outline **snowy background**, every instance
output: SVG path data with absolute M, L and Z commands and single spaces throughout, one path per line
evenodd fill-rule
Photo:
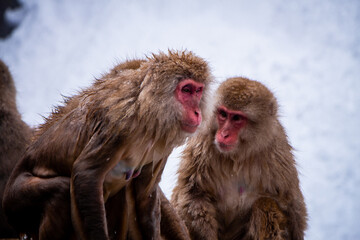
M 61 102 L 61 95 L 72 95 L 80 88 L 90 85 L 95 77 L 99 77 L 118 62 L 128 58 L 141 57 L 152 52 L 170 49 L 190 50 L 209 61 L 218 83 L 229 77 L 240 75 L 261 81 L 274 91 L 279 101 L 281 110 L 281 121 L 287 130 L 291 143 L 294 147 L 303 190 L 309 212 L 309 227 L 305 239 L 360 239 L 360 50 L 360 1 L 354 0 L 304 1 L 282 0 L 262 1 L 258 0 L 226 1 L 205 0 L 201 1 L 186 0 L 172 1 L 161 0 L 141 1 L 50 0 L 44 1 L 24 0 L 22 8 L 15 11 L 7 11 L 8 21 L 19 22 L 19 27 L 6 39 L 0 40 L 0 57 L 8 64 L 16 82 L 18 105 L 24 119 L 30 125 L 35 126 L 43 122 L 41 115 L 47 116 L 53 107 Z M 180 148 L 173 151 L 160 184 L 169 198 L 176 179 L 175 175 L 179 160 Z

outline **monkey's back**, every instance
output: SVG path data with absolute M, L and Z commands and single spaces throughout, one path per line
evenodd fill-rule
M 98 96 L 102 94 L 99 86 L 89 88 L 72 97 L 66 99 L 64 105 L 57 107 L 39 128 L 37 129 L 31 145 L 29 147 L 23 160 L 28 170 L 33 172 L 34 175 L 42 177 L 58 175 L 67 176 L 71 175 L 72 166 L 74 162 L 94 134 L 109 125 L 114 125 L 109 129 L 114 129 L 116 124 L 109 119 L 107 115 L 111 107 L 103 106 L 104 102 Z M 105 85 L 104 81 L 101 85 Z M 105 95 L 109 93 L 102 93 Z M 116 123 L 119 125 L 122 123 Z

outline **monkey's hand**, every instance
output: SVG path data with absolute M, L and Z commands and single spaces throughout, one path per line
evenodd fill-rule
M 289 235 L 287 229 L 287 218 L 280 208 L 275 200 L 267 197 L 263 197 L 256 200 L 251 209 L 250 224 L 248 235 L 250 239 L 270 240 L 278 240 L 289 239 Z

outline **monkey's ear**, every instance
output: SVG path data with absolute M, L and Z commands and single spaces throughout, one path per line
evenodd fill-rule
M 270 116 L 275 116 L 277 115 L 277 111 L 278 107 L 276 102 L 275 101 L 271 101 L 270 100 L 268 109 Z

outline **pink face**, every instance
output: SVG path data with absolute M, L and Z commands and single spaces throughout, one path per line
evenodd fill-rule
M 219 148 L 223 151 L 232 151 L 237 144 L 239 134 L 241 129 L 246 125 L 247 119 L 243 112 L 239 111 L 230 110 L 223 106 L 220 106 L 217 110 L 217 115 L 218 129 L 215 138 L 215 140 Z
M 201 122 L 202 118 L 201 115 L 201 111 L 199 106 L 202 95 L 204 84 L 195 81 L 191 79 L 183 79 L 177 86 L 175 92 L 175 96 L 178 101 L 182 104 L 184 110 L 181 123 L 181 127 L 183 131 L 190 133 L 194 133 Z

